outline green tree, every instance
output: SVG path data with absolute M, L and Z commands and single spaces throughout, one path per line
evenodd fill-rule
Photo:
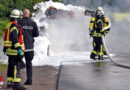
M 8 19 L 10 15 L 11 10 L 15 8 L 17 8 L 21 10 L 24 10 L 22 9 L 26 8 L 30 9 L 31 12 L 35 12 L 33 10 L 33 6 L 37 3 L 48 1 L 50 0 L 0 0 L 0 37 L 2 35 L 6 25 L 8 21 Z M 52 0 L 55 2 L 62 2 L 62 0 Z
M 24 10 L 22 9 L 27 8 L 31 10 L 31 13 L 33 11 L 33 7 L 36 3 L 41 2 L 46 0 L 0 0 L 0 37 L 3 35 L 5 27 L 8 21 L 8 19 L 10 15 L 11 10 L 15 8 L 17 8 L 21 10 Z M 13 2 L 16 1 L 16 3 Z
M 55 2 L 61 2 L 63 0 L 52 0 Z

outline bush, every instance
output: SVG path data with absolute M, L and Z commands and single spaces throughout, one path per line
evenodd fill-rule
M 7 19 L 3 20 L 5 19 L 0 19 L 0 38 L 1 38 L 3 34 L 6 27 L 6 25 L 8 22 L 8 20 Z

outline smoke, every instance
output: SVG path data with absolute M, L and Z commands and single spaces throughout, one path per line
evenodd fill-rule
M 108 6 L 114 8 L 112 9 L 121 10 L 126 10 L 130 11 L 130 0 L 67 0 L 67 3 L 70 4 L 78 6 L 84 6 L 89 8 L 94 9 L 98 6 Z
M 63 18 L 62 20 L 54 21 L 52 21 L 51 28 L 49 32 L 51 39 L 52 37 L 52 42 L 53 46 L 52 44 L 53 49 L 55 49 L 55 51 L 64 51 L 62 52 L 67 51 L 73 50 L 76 51 L 84 51 L 89 50 L 90 46 L 91 46 L 89 42 L 88 43 L 89 38 L 88 31 L 88 20 L 85 16 L 83 20 L 82 19 L 78 20 L 73 19 L 69 20 Z
M 114 52 L 117 53 L 130 53 L 129 49 L 130 50 L 129 44 L 130 46 L 130 39 L 129 41 L 130 35 L 130 30 L 129 32 L 130 26 L 130 21 L 122 20 L 124 21 L 114 22 L 116 23 L 112 22 L 111 32 L 110 30 L 110 32 L 106 38 L 107 46 L 108 47 L 110 51 L 114 53 Z
M 103 3 L 100 5 L 101 2 L 97 4 L 96 1 L 96 0 L 95 0 L 95 4 L 94 7 L 99 6 L 103 6 L 104 12 L 105 12 L 105 16 L 109 18 L 111 22 L 111 29 L 109 33 L 105 37 L 106 42 L 108 49 L 111 53 L 130 53 L 129 49 L 130 50 L 129 44 L 130 46 L 130 39 L 129 41 L 130 35 L 130 0 L 114 0 L 116 1 L 112 0 L 105 0 L 109 2 L 105 4 L 105 2 L 103 5 Z M 118 16 L 116 16 L 116 17 L 113 15 L 118 14 L 120 15 Z M 117 21 L 114 19 L 116 18 L 120 19 Z M 102 0 L 97 0 L 99 1 L 104 1 Z M 123 14 L 121 17 L 120 14 Z M 89 6 L 88 6 L 88 7 L 92 8 Z
M 103 7 L 104 11 L 106 15 L 105 16 L 109 18 L 111 22 L 111 29 L 107 36 L 105 38 L 108 49 L 111 53 L 130 53 L 129 49 L 130 50 L 129 44 L 130 46 L 130 39 L 129 41 L 130 35 L 130 19 L 129 12 L 130 14 L 128 7 L 130 8 L 130 1 L 128 0 L 120 1 L 122 0 L 115 0 L 116 4 L 113 4 L 116 6 L 113 6 L 116 8 L 112 8 L 114 7 L 112 6 L 111 7 L 107 5 Z M 117 14 L 117 16 L 114 15 Z M 117 18 L 118 20 L 115 19 Z
M 130 11 L 129 7 L 130 9 L 130 0 L 115 0 L 115 4 L 114 5 L 118 8 L 122 9 L 123 10 L 129 10 Z
M 45 3 L 40 3 L 33 7 L 35 7 L 35 8 L 41 5 L 41 8 L 38 9 L 41 9 L 37 11 L 39 11 L 34 18 L 34 20 L 38 22 L 38 26 L 39 25 L 41 25 L 39 21 L 42 16 L 44 16 L 41 12 L 42 10 L 42 13 L 45 12 L 45 7 L 46 9 L 50 6 L 57 7 L 55 8 L 69 11 L 73 11 L 74 12 L 74 16 L 73 18 L 65 17 L 63 16 L 57 19 L 48 19 L 43 21 L 47 23 L 48 23 L 48 29 L 47 31 L 49 35 L 51 43 L 51 48 L 54 52 L 58 52 L 73 51 L 90 51 L 92 45 L 91 44 L 91 43 L 88 31 L 90 19 L 90 17 L 84 16 L 84 12 L 85 8 L 76 6 L 68 5 L 64 5 L 60 3 L 57 3 L 51 2 L 50 1 Z M 44 11 L 43 9 L 44 7 Z
M 48 31 L 47 31 L 49 35 L 51 43 L 51 49 L 55 52 L 75 51 L 91 51 L 92 49 L 92 38 L 90 39 L 89 33 L 88 31 L 90 19 L 91 17 L 84 16 L 84 12 L 86 4 L 83 7 L 83 3 L 81 8 L 80 6 L 64 5 L 59 3 L 47 2 L 46 3 L 42 3 L 41 7 L 39 11 L 42 11 L 43 14 L 47 8 L 47 7 L 52 6 L 65 10 L 69 10 L 74 12 L 75 13 L 75 17 L 71 19 L 62 17 L 58 19 L 45 20 L 44 22 L 48 23 Z M 110 32 L 105 37 L 106 42 L 108 49 L 111 53 L 130 53 L 130 49 L 129 44 L 130 46 L 129 33 L 130 35 L 129 27 L 130 29 L 129 21 L 124 21 L 126 20 L 120 21 L 118 21 L 118 22 L 114 20 L 114 15 L 113 8 L 107 5 L 103 7 L 105 14 L 105 16 L 109 18 L 112 24 Z M 44 15 L 40 13 L 39 15 L 39 13 L 35 16 L 38 18 L 34 18 L 37 22 L 42 16 L 42 19 Z M 82 3 L 78 0 L 74 3 Z M 90 4 L 89 0 L 88 1 Z M 40 2 L 39 5 L 41 4 Z

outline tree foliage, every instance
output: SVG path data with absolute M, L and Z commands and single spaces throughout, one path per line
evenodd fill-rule
M 27 8 L 31 10 L 32 13 L 33 11 L 33 6 L 37 3 L 47 1 L 49 0 L 0 0 L 0 9 L 1 7 L 0 12 L 0 17 L 5 19 L 5 18 L 9 17 L 9 15 L 11 11 L 13 8 L 17 8 L 21 10 L 24 10 L 22 9 Z M 61 0 L 53 0 L 53 1 L 57 2 L 55 1 L 61 2 Z M 16 3 L 13 2 L 16 1 Z
M 33 7 L 36 3 L 48 1 L 50 0 L 0 0 L 0 37 L 1 37 L 4 31 L 4 29 L 8 21 L 8 19 L 10 15 L 11 10 L 15 8 L 19 8 L 17 9 L 22 10 L 25 8 L 28 8 L 32 13 L 33 11 Z M 53 1 L 61 2 L 61 0 L 55 0 Z

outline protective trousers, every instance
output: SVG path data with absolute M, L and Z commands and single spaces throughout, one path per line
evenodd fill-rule
M 91 53 L 91 54 L 93 57 L 94 59 L 96 55 L 97 56 L 98 55 L 100 60 L 101 57 L 103 57 L 103 49 L 102 38 L 100 37 L 93 37 L 93 49 Z
M 16 55 L 18 56 L 9 56 L 8 59 L 8 64 L 7 77 L 7 81 L 15 83 L 20 83 L 21 81 L 21 76 L 19 64 L 20 56 Z
M 25 57 L 26 64 L 27 78 L 27 82 L 32 82 L 32 73 L 33 75 L 32 68 L 32 62 L 34 55 L 34 51 L 28 51 L 30 52 L 26 52 L 24 53 Z

